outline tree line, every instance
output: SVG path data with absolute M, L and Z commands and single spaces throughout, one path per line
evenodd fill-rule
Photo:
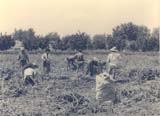
M 26 49 L 32 51 L 30 50 L 45 49 L 49 47 L 49 46 L 54 49 L 57 50 L 89 50 L 102 49 L 107 50 L 115 46 L 120 50 L 139 51 L 144 51 L 142 52 L 149 51 L 158 51 L 159 49 L 159 29 L 157 28 L 153 29 L 152 33 L 146 26 L 136 25 L 131 22 L 127 23 L 121 24 L 113 28 L 113 29 L 111 34 L 97 34 L 92 37 L 86 33 L 84 32 L 78 32 L 74 34 L 63 36 L 65 37 L 59 37 L 61 36 L 57 33 L 49 33 L 43 36 L 41 35 L 36 35 L 34 29 L 31 28 L 26 30 L 19 29 L 14 31 L 15 32 L 10 35 L 4 34 L 0 34 L 0 50 L 6 50 L 11 48 L 15 45 L 15 41 L 17 40 L 21 41 Z

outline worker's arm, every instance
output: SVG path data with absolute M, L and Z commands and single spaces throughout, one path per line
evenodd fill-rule
M 33 70 L 33 74 L 32 75 L 34 79 L 36 75 L 36 71 L 34 70 Z

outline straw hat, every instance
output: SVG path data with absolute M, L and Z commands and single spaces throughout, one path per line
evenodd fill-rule
M 109 50 L 112 52 L 118 52 L 117 48 L 115 47 L 114 47 Z

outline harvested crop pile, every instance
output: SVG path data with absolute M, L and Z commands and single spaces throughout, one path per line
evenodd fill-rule
M 158 79 L 160 76 L 160 70 L 149 68 L 145 68 L 143 69 L 132 69 L 128 72 L 126 73 L 128 74 L 127 77 L 132 81 L 138 80 L 136 81 L 140 80 L 138 81 L 152 80 Z
M 65 111 L 63 112 L 69 113 L 73 113 L 77 114 L 78 113 L 82 113 L 85 109 L 86 111 L 89 105 L 89 100 L 85 98 L 86 97 L 80 95 L 76 93 L 69 93 L 71 94 L 61 95 L 56 98 L 57 102 L 57 104 L 61 104 L 61 108 L 62 106 Z
M 141 116 L 146 115 L 144 116 L 149 116 L 153 114 L 157 115 L 158 116 L 159 114 L 159 113 L 158 109 L 160 110 L 160 108 L 155 107 L 158 106 L 156 104 L 160 103 L 160 81 L 154 80 L 149 80 L 151 81 L 147 81 L 141 84 L 134 82 L 128 83 L 124 85 L 120 85 L 119 90 L 120 88 L 121 94 L 121 103 L 115 108 L 115 112 L 116 112 L 121 116 L 129 116 L 127 115 L 134 116 Z M 155 109 L 157 112 L 154 113 Z M 155 106 L 154 105 L 155 103 Z

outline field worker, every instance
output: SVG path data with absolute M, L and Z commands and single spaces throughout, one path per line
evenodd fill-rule
M 110 49 L 110 53 L 107 58 L 108 67 L 108 71 L 110 75 L 112 75 L 115 80 L 115 78 L 116 71 L 119 67 L 120 62 L 121 60 L 121 56 L 119 52 L 118 54 L 118 51 L 116 47 L 114 47 Z
M 50 50 L 48 49 L 46 49 L 44 55 L 43 53 L 41 57 L 43 61 L 43 72 L 47 74 L 50 72 L 50 66 L 49 53 Z
M 93 76 L 98 73 L 99 63 L 99 59 L 95 57 L 92 57 L 94 58 L 90 61 L 89 62 L 87 68 L 87 74 L 90 74 L 88 75 Z
M 29 58 L 24 48 L 25 47 L 22 47 L 20 52 L 18 56 L 18 60 L 20 64 L 21 67 L 25 66 L 29 61 Z
M 84 56 L 81 50 L 78 50 L 78 51 L 75 55 L 78 61 L 84 61 Z
M 114 80 L 110 74 L 105 72 L 101 73 L 97 75 L 96 76 L 96 100 L 100 103 L 105 101 L 109 101 L 115 99 L 113 98 L 115 94 L 114 92 L 114 89 L 112 85 L 112 82 L 114 82 Z
M 85 64 L 84 56 L 81 50 L 79 50 L 78 53 L 75 54 L 75 61 L 77 65 L 77 72 L 78 72 L 80 68 L 83 72 L 84 68 L 84 62 Z
M 33 87 L 35 84 L 36 83 L 32 80 L 34 79 L 37 72 L 36 73 L 36 68 L 38 68 L 38 67 L 34 62 L 33 64 L 29 64 L 25 65 L 23 69 L 24 73 L 24 81 L 25 85 L 27 85 L 31 84 Z
M 67 62 L 67 70 L 73 69 L 71 70 L 76 70 L 76 66 L 75 59 L 76 59 L 75 55 L 71 55 L 71 56 L 66 57 L 65 61 Z

